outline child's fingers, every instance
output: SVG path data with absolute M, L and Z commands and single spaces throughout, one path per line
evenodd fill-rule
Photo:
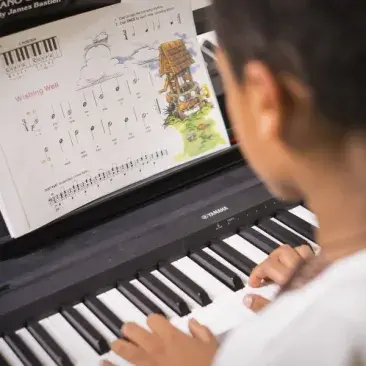
M 251 294 L 245 296 L 243 301 L 245 306 L 251 310 L 255 312 L 257 312 L 261 310 L 265 307 L 271 302 L 259 295 Z
M 300 256 L 304 259 L 306 260 L 306 259 L 310 258 L 315 255 L 313 251 L 309 246 L 310 245 L 304 245 L 300 246 L 295 248 L 295 249 Z
M 205 326 L 204 326 L 199 323 L 194 319 L 189 320 L 189 329 L 193 337 L 198 339 L 205 343 L 209 344 L 210 343 L 215 343 L 217 342 L 215 337 L 211 331 Z
M 255 288 L 261 286 L 263 280 L 270 280 L 276 283 L 281 285 L 285 284 L 290 274 L 289 268 L 288 268 L 283 264 L 276 259 L 269 258 L 263 262 L 256 267 L 255 267 L 250 276 L 249 281 L 250 286 Z

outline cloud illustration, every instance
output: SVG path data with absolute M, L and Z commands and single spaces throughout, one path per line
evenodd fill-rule
M 109 47 L 105 44 L 98 44 L 96 41 L 93 46 L 88 49 L 85 54 L 85 63 L 81 70 L 80 74 L 80 78 L 78 84 L 80 87 L 89 85 L 97 83 L 114 77 L 123 75 L 125 70 L 124 64 L 126 60 L 125 58 L 112 57 Z

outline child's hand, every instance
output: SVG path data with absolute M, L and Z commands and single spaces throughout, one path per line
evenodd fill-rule
M 282 286 L 288 281 L 296 268 L 302 261 L 307 259 L 314 255 L 314 254 L 308 245 L 304 245 L 299 247 L 293 248 L 288 245 L 282 245 L 271 253 L 266 260 L 265 260 L 253 270 L 249 279 L 249 286 L 256 288 L 262 286 L 265 281 L 271 281 Z M 251 294 L 244 297 L 244 305 L 256 312 L 261 310 L 271 302 L 259 295 Z
M 134 365 L 139 366 L 210 366 L 218 347 L 218 342 L 209 330 L 195 321 L 191 319 L 189 326 L 192 336 L 187 335 L 176 328 L 163 316 L 154 314 L 148 317 L 147 322 L 152 332 L 150 332 L 134 323 L 130 323 L 125 325 L 122 330 L 124 336 L 131 341 L 121 340 L 117 340 L 111 346 L 112 350 L 117 354 Z M 103 366 L 113 366 L 110 362 L 104 361 Z

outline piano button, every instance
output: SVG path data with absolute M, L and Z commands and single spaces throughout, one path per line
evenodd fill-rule
M 25 366 L 42 366 L 41 362 L 38 360 L 34 354 L 17 334 L 14 333 L 3 336 L 5 341 L 10 347 L 18 357 Z
M 196 309 L 201 308 L 201 305 L 200 305 L 190 297 L 183 291 L 168 279 L 161 273 L 157 270 L 154 271 L 150 273 L 166 286 L 169 288 L 181 298 L 185 301 L 191 311 L 195 310 Z
M 58 366 L 72 366 L 72 362 L 67 355 L 59 346 L 55 341 L 42 326 L 38 323 L 34 323 L 29 325 L 28 325 L 27 329 L 43 348 L 54 361 Z
M 310 224 L 301 219 L 288 211 L 282 211 L 275 215 L 276 216 L 272 220 L 279 224 L 285 225 L 289 228 L 296 232 L 303 237 L 310 241 L 315 242 L 314 235 L 314 227 Z
M 293 247 L 296 247 L 302 245 L 306 243 L 306 241 L 297 235 L 285 229 L 271 220 L 272 219 L 268 219 L 261 221 L 258 223 L 258 227 L 272 236 L 283 243 L 283 244 L 287 244 Z
M 97 296 L 104 304 L 124 322 L 135 322 L 141 326 L 147 327 L 146 322 L 146 317 L 144 314 L 116 289 L 113 289 Z
M 0 352 L 0 365 L 3 366 L 10 366 L 10 362 L 9 364 L 8 362 L 1 354 Z
M 16 354 L 13 351 L 7 344 L 3 338 L 0 338 L 0 353 L 6 361 L 7 363 L 4 365 L 19 366 L 23 366 L 23 364 Z
M 98 318 L 82 303 L 80 303 L 76 305 L 75 304 L 74 309 L 77 310 L 90 324 L 90 325 L 94 327 L 96 331 L 98 331 L 102 336 L 108 343 L 108 344 L 116 340 L 117 338 Z
M 310 211 L 306 208 L 302 206 L 298 206 L 294 208 L 289 210 L 289 212 L 290 212 L 307 222 L 314 226 L 315 227 L 319 227 L 319 224 L 317 219 L 315 215 Z
M 153 302 L 136 288 L 135 286 L 127 282 L 125 283 L 118 284 L 117 289 L 130 301 L 143 313 L 147 316 L 154 313 L 165 315 L 164 311 Z
M 219 298 L 227 296 L 232 293 L 225 285 L 189 258 L 188 257 L 184 257 L 172 263 L 172 265 L 180 270 L 181 272 L 189 274 L 189 278 L 196 283 L 206 291 L 211 299 L 214 301 Z
M 147 274 L 139 277 L 139 281 L 145 286 L 160 299 L 168 306 L 172 309 L 180 316 L 184 316 L 190 313 L 190 309 L 185 301 L 151 274 Z
M 210 256 L 206 253 L 201 250 L 190 254 L 190 258 L 208 272 L 234 291 L 238 291 L 244 287 L 242 280 L 238 276 L 238 275 Z
M 97 351 L 101 355 L 106 353 L 110 350 L 108 344 L 99 332 L 97 332 L 93 326 L 91 326 L 89 322 L 75 309 L 71 307 L 67 307 L 62 309 L 61 313 L 64 317 L 77 331 L 90 345 L 93 349 Z
M 165 264 L 158 269 L 162 274 L 194 300 L 203 307 L 211 303 L 212 301 L 204 289 L 198 285 L 182 272 L 175 267 L 171 264 Z
M 223 241 L 246 257 L 250 259 L 255 263 L 258 264 L 262 262 L 268 257 L 267 253 L 259 249 L 248 241 L 238 235 L 233 235 L 233 236 L 223 239 Z
M 249 277 L 252 271 L 256 265 L 252 260 L 243 255 L 238 251 L 234 249 L 224 242 L 218 239 L 212 241 L 209 247 L 213 251 L 235 267 L 237 268 Z
M 100 319 L 102 323 L 106 325 L 117 337 L 121 337 L 121 330 L 123 323 L 116 315 L 105 306 L 103 302 L 96 297 L 90 297 L 84 301 L 84 304 Z
M 52 359 L 41 346 L 37 341 L 29 332 L 27 329 L 24 328 L 19 330 L 16 333 L 23 341 L 40 361 L 40 364 L 50 366 L 56 366 L 56 364 Z
M 94 350 L 60 314 L 56 314 L 48 318 L 41 320 L 40 323 L 57 343 L 67 354 L 73 364 L 84 365 L 91 365 L 100 358 Z
M 239 236 L 251 243 L 257 248 L 266 253 L 269 255 L 271 252 L 279 247 L 279 244 L 262 234 L 253 228 L 247 228 L 240 230 L 239 234 Z

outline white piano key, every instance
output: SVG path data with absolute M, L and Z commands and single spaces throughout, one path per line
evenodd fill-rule
M 238 275 L 245 285 L 248 281 L 248 277 L 242 272 L 219 255 L 210 249 L 208 248 L 204 248 L 203 251 L 205 252 L 222 264 L 227 268 L 234 272 L 234 273 Z
M 0 338 L 0 353 L 11 366 L 23 366 L 23 364 L 20 360 L 8 345 L 3 338 Z
M 268 255 L 243 238 L 238 235 L 234 235 L 232 236 L 227 238 L 223 240 L 225 242 L 229 245 L 234 249 L 238 251 L 249 259 L 250 259 L 257 264 L 258 264 L 264 261 L 268 256 Z
M 232 291 L 197 264 L 187 257 L 184 257 L 172 263 L 173 265 L 187 275 L 195 282 L 205 290 L 211 299 L 213 301 L 222 296 L 228 295 L 232 293 Z
M 71 360 L 73 362 L 77 365 L 96 365 L 99 359 L 99 356 L 66 320 L 60 314 L 56 314 L 48 318 L 41 320 L 40 323 L 49 333 L 59 345 L 64 350 Z
M 316 215 L 315 215 L 310 211 L 304 207 L 302 206 L 298 206 L 294 208 L 289 210 L 289 212 L 290 212 L 307 222 L 311 224 L 316 227 L 319 227 L 319 224 Z
M 97 296 L 112 312 L 124 322 L 135 322 L 141 326 L 146 327 L 146 316 L 138 309 L 126 298 L 116 289 L 113 289 Z
M 56 364 L 51 358 L 48 354 L 36 340 L 29 332 L 27 329 L 23 328 L 19 330 L 16 333 L 24 342 L 34 354 L 41 363 L 46 366 L 57 366 Z
M 185 301 L 191 310 L 191 311 L 197 309 L 202 307 L 190 297 L 177 286 L 173 283 L 171 281 L 158 271 L 157 272 L 156 270 L 152 272 L 152 274 L 173 291 Z
M 118 338 L 96 317 L 84 304 L 80 303 L 74 306 L 74 307 L 99 333 L 110 343 L 116 340 Z
M 155 295 L 147 288 L 140 282 L 138 280 L 134 280 L 130 282 L 133 286 L 134 286 L 143 294 L 159 307 L 165 314 L 168 318 L 169 319 L 174 317 L 178 315 L 169 307 Z

